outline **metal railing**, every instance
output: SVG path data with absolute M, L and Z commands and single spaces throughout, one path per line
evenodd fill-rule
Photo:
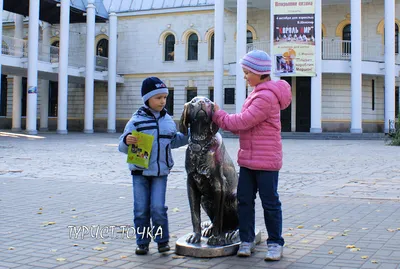
M 28 58 L 28 41 L 7 36 L 3 36 L 2 49 L 2 54 L 6 55 L 10 55 L 22 58 Z M 39 42 L 39 49 L 38 60 L 40 61 L 52 63 L 59 63 L 59 47 L 45 45 L 41 42 Z M 86 63 L 85 62 L 86 58 L 72 53 L 69 53 L 68 62 L 68 66 L 79 67 L 85 67 Z M 100 56 L 95 56 L 94 60 L 95 62 L 95 70 L 99 71 L 103 71 L 108 70 L 108 58 Z
M 270 42 L 268 41 L 257 41 L 259 42 L 248 43 L 246 46 L 246 51 L 248 52 L 254 50 L 262 50 L 268 53 L 269 53 L 270 49 Z

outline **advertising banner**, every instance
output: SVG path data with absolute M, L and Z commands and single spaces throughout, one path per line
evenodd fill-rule
M 278 0 L 270 0 L 274 2 L 272 13 L 274 17 L 274 22 L 273 29 L 274 33 L 273 58 L 273 67 L 275 76 L 315 76 L 315 0 L 306 1 Z

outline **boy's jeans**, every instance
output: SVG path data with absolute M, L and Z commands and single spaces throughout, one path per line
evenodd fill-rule
M 152 238 L 158 243 L 169 242 L 168 218 L 167 213 L 168 208 L 165 204 L 166 189 L 167 181 L 167 176 L 155 177 L 147 177 L 140 175 L 133 175 L 133 188 L 134 210 L 133 209 L 134 217 L 134 222 L 136 234 L 136 240 L 137 244 L 149 244 Z M 150 223 L 150 217 L 152 221 L 152 226 Z
M 242 242 L 253 242 L 255 238 L 255 200 L 257 191 L 258 189 L 264 212 L 264 218 L 266 227 L 268 234 L 267 244 L 276 243 L 282 246 L 284 245 L 284 240 L 281 235 L 282 233 L 282 215 L 281 204 L 277 190 L 278 188 L 278 171 L 272 171 L 252 170 L 241 166 L 237 191 L 239 222 L 239 234 Z

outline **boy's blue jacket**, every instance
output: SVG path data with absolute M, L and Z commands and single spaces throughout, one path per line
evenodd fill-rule
M 126 125 L 123 133 L 119 139 L 119 151 L 128 154 L 128 146 L 126 143 L 126 137 L 134 130 L 154 136 L 154 140 L 148 168 L 146 169 L 129 163 L 129 168 L 132 172 L 132 174 L 141 174 L 145 176 L 164 176 L 169 174 L 172 167 L 173 167 L 174 163 L 171 152 L 171 148 L 176 148 L 188 144 L 188 137 L 177 131 L 175 123 L 165 109 L 160 112 L 160 116 L 157 120 L 156 118 L 149 109 L 143 106 L 136 111 Z

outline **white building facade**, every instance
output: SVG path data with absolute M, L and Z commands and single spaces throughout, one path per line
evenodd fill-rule
M 54 130 L 61 134 L 70 131 L 82 131 L 89 133 L 98 131 L 119 132 L 135 110 L 142 105 L 140 91 L 141 83 L 147 76 L 158 76 L 166 83 L 170 90 L 167 109 L 178 123 L 184 103 L 197 95 L 209 96 L 229 112 L 237 112 L 251 88 L 247 88 L 237 61 L 248 51 L 255 48 L 271 52 L 271 1 L 260 0 L 248 2 L 224 0 L 170 1 L 166 0 L 144 1 L 128 1 L 104 0 L 102 4 L 109 15 L 105 23 L 93 23 L 98 1 L 87 1 L 85 22 L 70 24 L 67 30 L 63 22 L 51 24 L 40 23 L 37 71 L 33 70 L 29 73 L 29 45 L 16 46 L 15 44 L 29 44 L 29 28 L 39 23 L 11 13 L 3 13 L 2 86 L 0 109 L 0 129 L 26 130 L 29 134 L 39 130 Z M 400 58 L 399 54 L 400 1 L 388 0 L 322 0 L 316 1 L 315 31 L 317 58 L 316 65 L 317 77 L 284 77 L 292 85 L 293 101 L 290 107 L 281 113 L 283 132 L 388 132 L 389 124 L 398 114 L 399 105 L 398 82 Z M 27 92 L 32 84 L 29 79 L 30 74 L 38 79 L 37 101 Z M 46 53 L 41 53 L 40 45 Z

